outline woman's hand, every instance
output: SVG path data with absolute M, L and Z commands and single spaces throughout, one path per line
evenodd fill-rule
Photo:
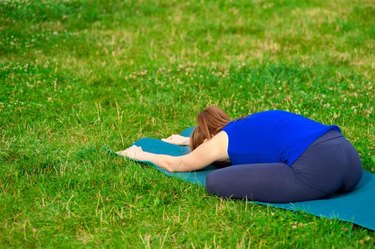
M 160 167 L 165 169 L 170 172 L 173 172 L 176 164 L 173 159 L 174 157 L 168 155 L 156 154 L 144 151 L 143 150 L 140 146 L 137 146 L 133 145 L 125 150 L 116 152 L 118 154 L 134 160 L 143 161 L 147 161 L 152 163 Z
M 185 137 L 180 135 L 174 134 L 167 138 L 161 139 L 162 141 L 173 144 L 178 145 L 189 145 L 190 143 L 190 137 Z
M 118 151 L 117 153 L 126 157 L 131 158 L 129 159 L 140 160 L 145 160 L 145 156 L 146 152 L 144 152 L 142 148 L 140 146 L 136 146 L 134 145 L 122 151 Z

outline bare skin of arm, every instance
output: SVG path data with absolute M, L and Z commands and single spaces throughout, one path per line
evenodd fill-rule
M 197 148 L 193 151 L 188 154 L 181 156 L 172 156 L 159 154 L 155 154 L 143 151 L 141 147 L 133 146 L 123 151 L 117 152 L 131 159 L 149 161 L 155 164 L 160 167 L 165 169 L 170 172 L 182 172 L 193 171 L 201 169 L 207 166 L 216 161 L 223 161 L 228 160 L 227 148 L 228 146 L 228 135 L 223 131 L 216 135 L 208 141 L 202 144 Z
M 177 145 L 182 145 L 186 146 L 190 144 L 190 137 L 187 137 L 176 134 L 174 134 L 168 137 L 169 138 L 161 139 L 161 140 L 165 142 Z

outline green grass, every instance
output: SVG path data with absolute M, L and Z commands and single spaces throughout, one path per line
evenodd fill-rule
M 225 109 L 232 118 L 267 109 L 284 109 L 302 114 L 322 122 L 337 124 L 361 154 L 364 168 L 375 173 L 374 97 L 375 93 L 375 5 L 373 1 L 301 1 L 289 0 L 267 1 L 103 1 L 64 0 L 48 1 L 5 1 L 0 1 L 0 247 L 49 247 L 212 248 L 290 248 L 371 248 L 375 243 L 375 233 L 349 223 L 237 201 L 224 201 L 206 193 L 203 188 L 165 177 L 152 168 L 108 156 L 101 149 L 103 145 L 122 150 L 141 137 L 164 137 L 195 124 L 195 113 L 207 106 L 215 104 Z

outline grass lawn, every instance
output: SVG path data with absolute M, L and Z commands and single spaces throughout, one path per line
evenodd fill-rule
M 299 113 L 327 124 L 337 124 L 360 153 L 364 168 L 375 173 L 375 2 L 371 0 L 321 0 L 303 1 L 289 0 L 193 1 L 47 0 L 1 0 L 0 8 L 0 247 L 52 248 L 101 247 L 161 248 L 372 248 L 375 243 L 375 232 L 351 224 L 239 201 L 222 200 L 206 193 L 204 188 L 166 177 L 154 169 L 108 155 L 102 151 L 103 144 L 121 150 L 143 136 L 162 138 L 195 124 L 195 114 L 208 105 L 218 105 L 227 111 L 232 118 L 267 109 L 283 109 Z

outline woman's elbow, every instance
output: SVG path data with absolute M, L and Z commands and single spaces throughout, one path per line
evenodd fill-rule
M 169 157 L 165 162 L 165 169 L 169 172 L 173 173 L 174 172 L 186 172 L 194 170 L 186 161 L 184 158 L 176 157 Z
M 175 171 L 173 167 L 171 166 L 173 165 L 166 164 L 163 168 L 169 172 L 170 173 L 174 173 Z
M 168 172 L 172 173 L 177 171 L 178 167 L 175 165 L 177 165 L 177 161 L 175 157 L 169 156 L 165 159 L 164 163 L 163 168 L 167 170 Z

